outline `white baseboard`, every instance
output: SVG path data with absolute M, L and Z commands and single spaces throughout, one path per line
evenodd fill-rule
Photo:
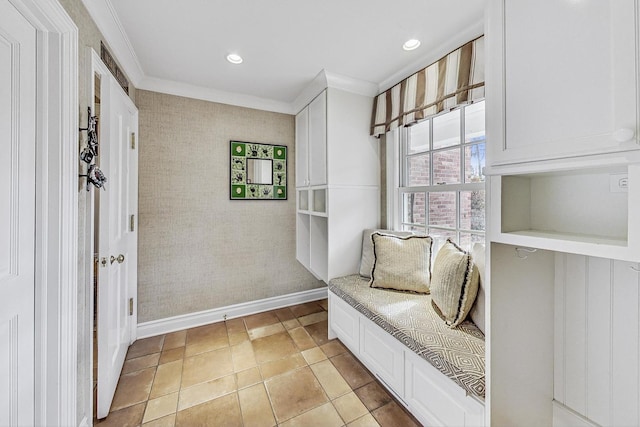
M 553 427 L 598 427 L 598 425 L 583 416 L 553 399 Z
M 327 298 L 327 287 L 315 289 L 260 300 L 237 304 L 219 308 L 141 323 L 137 324 L 137 339 L 160 335 L 172 332 L 240 317 L 302 303 L 314 301 Z

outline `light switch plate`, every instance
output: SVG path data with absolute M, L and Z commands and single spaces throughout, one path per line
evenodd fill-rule
M 624 192 L 628 192 L 628 174 L 610 174 L 610 192 L 614 193 L 619 192 L 619 193 Z

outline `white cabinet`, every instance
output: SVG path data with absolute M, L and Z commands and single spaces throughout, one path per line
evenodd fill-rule
M 362 229 L 378 227 L 380 201 L 379 196 L 380 166 L 378 140 L 368 135 L 373 101 L 371 97 L 331 88 L 327 88 L 296 116 L 296 159 L 297 235 L 296 251 L 298 261 L 318 278 L 326 282 L 331 278 L 358 272 Z
M 309 167 L 308 163 L 309 155 L 309 137 L 308 133 L 309 127 L 309 111 L 307 106 L 301 112 L 296 115 L 295 122 L 295 149 L 296 153 L 295 157 L 296 161 L 295 179 L 296 187 L 300 187 L 307 186 L 309 181 Z
M 326 91 L 316 97 L 308 106 L 309 126 L 309 140 L 308 185 L 314 186 L 327 184 L 327 94 Z
M 442 427 L 447 426 L 474 427 L 484 426 L 485 411 L 483 402 L 469 395 L 450 378 L 445 375 L 420 356 L 407 348 L 402 342 L 391 335 L 329 290 L 329 338 L 339 338 L 349 349 L 419 421 L 425 425 Z
M 323 185 L 327 184 L 327 172 L 326 168 L 327 152 L 327 128 L 326 91 L 322 91 L 312 102 L 296 115 L 295 123 L 296 127 L 295 135 L 296 137 L 296 187 L 301 187 Z
M 488 12 L 487 47 L 490 60 L 487 67 L 487 138 L 490 154 L 489 169 L 501 165 L 537 160 L 606 153 L 639 149 L 640 93 L 638 80 L 640 52 L 638 0 L 594 1 L 518 1 L 492 0 Z

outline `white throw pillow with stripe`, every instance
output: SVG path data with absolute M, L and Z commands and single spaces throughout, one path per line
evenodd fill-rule
M 430 267 L 431 261 L 431 251 L 432 239 L 428 236 L 418 236 L 414 235 L 406 237 L 387 235 L 375 232 L 370 236 L 373 243 L 374 263 L 371 273 L 370 287 L 429 294 L 429 287 L 431 279 Z
M 431 286 L 432 303 L 445 320 L 446 324 L 452 328 L 464 321 L 472 307 L 478 293 L 479 272 L 472 259 L 471 255 L 456 245 L 448 238 L 446 243 L 440 249 L 434 262 Z

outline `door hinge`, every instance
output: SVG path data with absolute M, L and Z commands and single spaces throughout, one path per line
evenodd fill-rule
M 130 298 L 129 301 L 129 315 L 132 316 L 133 314 L 133 298 Z
M 130 231 L 133 232 L 135 228 L 135 215 L 133 214 L 131 215 L 130 216 Z
M 134 149 L 135 151 L 136 145 L 136 134 L 132 132 L 131 135 L 131 149 Z

